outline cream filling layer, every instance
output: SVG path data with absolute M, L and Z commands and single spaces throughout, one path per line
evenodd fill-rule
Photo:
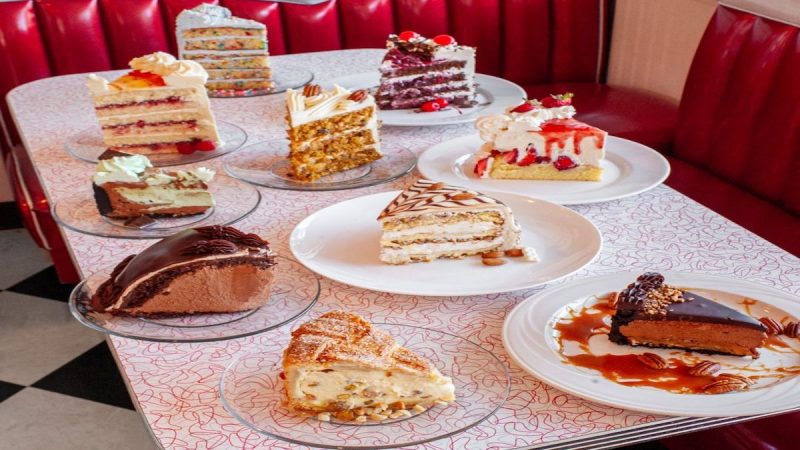
M 154 212 L 163 209 L 197 206 L 214 206 L 213 198 L 207 190 L 201 189 L 176 189 L 170 186 L 166 185 L 164 186 L 152 186 L 146 189 L 117 188 L 117 192 L 128 200 L 134 203 L 145 206 L 150 206 L 149 210 Z
M 389 257 L 394 256 L 402 257 L 419 255 L 430 256 L 434 255 L 464 252 L 475 252 L 490 248 L 494 248 L 499 246 L 499 250 L 506 250 L 516 247 L 505 242 L 502 236 L 489 240 L 483 240 L 463 242 L 421 243 L 406 245 L 400 248 L 382 247 L 381 254 Z
M 442 225 L 438 224 L 421 226 L 392 231 L 383 231 L 382 241 L 400 240 L 405 237 L 421 234 L 437 234 L 446 237 L 454 235 L 470 235 L 485 234 L 500 228 L 495 223 L 486 221 L 480 222 L 464 222 Z

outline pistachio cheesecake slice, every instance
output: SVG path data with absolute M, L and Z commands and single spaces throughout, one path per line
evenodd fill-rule
M 283 366 L 289 406 L 301 411 L 316 412 L 347 413 L 364 408 L 409 409 L 417 405 L 427 407 L 439 402 L 450 402 L 454 400 L 454 386 L 450 378 L 442 375 L 429 360 L 398 344 L 390 334 L 375 327 L 368 321 L 358 315 L 341 311 L 333 311 L 302 325 L 292 333 L 292 338 L 283 355 Z

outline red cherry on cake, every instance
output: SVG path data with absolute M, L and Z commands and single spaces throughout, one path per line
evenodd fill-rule
M 190 142 L 181 142 L 176 144 L 176 148 L 180 154 L 188 155 L 194 153 L 195 149 L 194 144 Z
M 398 36 L 399 40 L 409 41 L 412 39 L 417 38 L 421 35 L 413 31 L 402 31 Z
M 214 141 L 208 140 L 203 140 L 205 141 L 200 141 L 196 143 L 195 143 L 194 147 L 196 150 L 203 151 L 212 151 L 216 149 L 216 145 Z
M 531 103 L 527 101 L 517 106 L 511 110 L 511 112 L 520 113 L 524 113 L 532 110 L 536 107 Z
M 446 34 L 442 34 L 434 37 L 433 40 L 436 44 L 444 46 L 448 45 L 452 45 L 456 43 L 456 40 L 451 36 Z
M 434 101 L 441 107 L 439 108 L 444 108 L 448 106 L 449 104 L 448 100 L 447 100 L 443 98 L 436 98 Z
M 573 168 L 578 165 L 570 158 L 566 156 L 559 156 L 555 162 L 553 163 L 556 169 L 561 171 Z
M 423 103 L 421 106 L 421 110 L 424 112 L 435 112 L 441 109 L 441 108 L 440 104 L 435 101 L 430 101 Z

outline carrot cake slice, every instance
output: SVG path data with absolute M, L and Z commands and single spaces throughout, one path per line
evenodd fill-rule
M 213 151 L 221 143 L 204 84 L 208 76 L 205 70 L 197 62 L 178 60 L 166 53 L 157 52 L 130 60 L 131 71 L 111 82 L 94 74 L 88 76 L 87 83 L 102 130 L 103 141 L 109 150 L 130 154 L 178 153 L 188 154 L 198 151 Z
M 252 95 L 273 91 L 274 86 L 269 65 L 267 31 L 265 25 L 259 22 L 233 16 L 228 8 L 210 4 L 202 4 L 194 8 L 182 11 L 178 16 L 176 22 L 176 31 L 180 58 L 198 62 L 209 72 L 209 78 L 205 86 L 214 96 L 233 96 L 248 93 Z
M 290 149 L 289 158 L 292 176 L 299 181 L 314 181 L 326 175 L 347 170 L 381 159 L 379 132 L 379 124 L 376 114 L 376 106 L 374 98 L 365 90 L 351 91 L 336 85 L 330 90 L 324 91 L 317 85 L 307 85 L 301 90 L 287 89 L 287 110 L 288 132 Z

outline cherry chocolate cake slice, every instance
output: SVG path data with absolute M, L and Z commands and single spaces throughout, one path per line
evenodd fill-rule
M 224 313 L 244 311 L 262 306 L 268 301 L 270 288 L 274 276 L 272 270 L 276 263 L 274 252 L 270 250 L 268 243 L 255 234 L 246 234 L 232 227 L 218 226 L 208 226 L 185 230 L 156 243 L 137 255 L 131 255 L 118 264 L 107 281 L 101 284 L 91 299 L 92 307 L 95 311 L 128 316 L 168 316 L 205 313 Z
M 733 309 L 692 292 L 665 284 L 662 274 L 650 272 L 639 276 L 636 280 L 620 293 L 612 323 L 609 339 L 618 344 L 667 348 L 677 348 L 701 352 L 758 357 L 758 347 L 763 345 L 767 337 L 765 327 L 757 320 Z

